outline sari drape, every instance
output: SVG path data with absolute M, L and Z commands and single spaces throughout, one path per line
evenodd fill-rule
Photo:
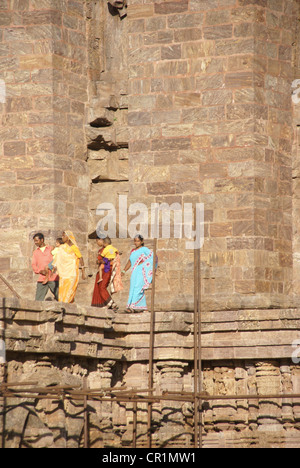
M 59 278 L 59 295 L 58 300 L 61 302 L 71 303 L 75 301 L 74 300 L 77 288 L 79 281 L 79 259 L 81 258 L 81 254 L 77 245 L 74 235 L 69 231 L 65 231 L 69 238 L 74 243 L 71 246 L 66 243 L 59 247 L 55 258 L 52 265 L 56 267 Z
M 120 256 L 118 252 L 115 259 L 113 262 L 112 268 L 111 285 L 111 293 L 113 294 L 123 290 L 123 285 L 121 273 L 121 265 Z
M 102 273 L 102 280 L 99 284 L 98 282 L 99 278 L 99 272 L 97 272 L 96 277 L 91 305 L 95 307 L 103 307 L 108 306 L 108 307 L 112 306 L 113 302 L 113 301 L 107 289 L 109 285 L 111 277 L 112 268 L 110 267 L 109 273 L 104 271 Z
M 102 281 L 98 284 L 99 276 L 99 272 L 97 272 L 96 277 L 91 305 L 95 307 L 103 307 L 107 306 L 110 307 L 114 305 L 114 302 L 108 290 L 109 285 L 111 285 L 111 294 L 118 292 L 123 289 L 123 286 L 121 278 L 121 274 L 120 259 L 119 254 L 117 254 L 115 260 L 108 265 L 107 264 L 102 273 Z M 98 261 L 102 258 L 101 254 L 103 254 L 104 247 L 98 251 Z
M 152 281 L 153 275 L 153 251 L 144 246 L 131 252 L 130 259 L 132 270 L 130 282 L 130 288 L 127 306 L 129 308 L 137 310 L 147 310 L 146 298 L 145 294 L 145 290 L 148 289 Z

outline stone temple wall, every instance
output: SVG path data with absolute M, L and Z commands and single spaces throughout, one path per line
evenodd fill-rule
M 35 232 L 43 231 L 49 241 L 53 242 L 62 229 L 74 230 L 85 256 L 88 225 L 88 214 L 87 209 L 90 184 L 86 161 L 85 111 L 88 100 L 87 51 L 87 25 L 85 13 L 85 2 L 35 0 L 5 1 L 0 2 L 1 20 L 0 28 L 1 64 L 0 76 L 2 89 L 0 109 L 1 121 L 1 189 L 1 270 L 7 279 L 18 291 L 22 297 L 34 298 L 34 279 L 29 263 L 33 249 L 32 236 Z
M 150 217 L 152 204 L 204 204 L 204 242 L 201 252 L 201 307 L 204 317 L 203 381 L 209 394 L 236 391 L 299 391 L 298 366 L 290 359 L 299 339 L 300 244 L 299 231 L 300 5 L 296 0 L 0 0 L 0 272 L 22 297 L 18 313 L 9 315 L 8 376 L 10 381 L 35 375 L 46 385 L 80 382 L 85 374 L 93 387 L 122 384 L 136 387 L 147 381 L 148 341 L 142 332 L 148 317 L 111 317 L 108 312 L 89 309 L 95 276 L 97 205 L 110 202 L 117 210 L 115 245 L 121 250 L 124 265 L 133 241 L 127 236 L 120 238 L 125 224 L 138 213 L 123 214 L 119 197 L 127 198 L 128 208 L 133 203 L 143 203 Z M 157 274 L 155 304 L 161 326 L 155 363 L 155 381 L 160 389 L 192 390 L 192 339 L 191 330 L 194 295 L 193 251 L 186 248 L 186 239 L 171 236 L 157 239 L 159 269 Z M 299 411 L 296 403 L 240 403 L 216 402 L 204 414 L 207 446 L 222 446 L 224 429 L 226 445 L 299 445 Z M 73 230 L 88 266 L 88 280 L 80 282 L 74 307 L 69 310 L 56 303 L 30 305 L 34 296 L 36 279 L 30 268 L 33 232 L 42 231 L 50 243 L 65 229 Z M 37 444 L 39 429 L 48 437 L 46 446 L 81 444 L 82 419 L 75 407 L 53 409 L 50 403 L 35 403 L 35 413 L 23 414 L 25 440 L 16 437 L 14 444 Z M 110 428 L 98 443 L 109 446 L 118 434 L 118 444 L 127 445 L 131 439 L 132 413 L 120 405 L 114 412 L 109 405 L 95 409 L 95 436 L 108 423 Z M 166 441 L 169 426 L 163 424 L 174 416 L 159 408 L 157 441 Z M 185 444 L 190 443 L 191 409 L 187 406 L 174 415 L 183 422 Z M 129 285 L 129 274 L 124 281 L 124 289 L 116 299 L 121 309 L 125 306 Z M 0 296 L 9 298 L 12 293 L 0 280 Z M 264 426 L 272 426 L 273 437 L 265 436 Z M 165 322 L 176 328 L 164 336 Z M 36 313 L 27 320 L 30 310 L 47 317 L 36 320 Z M 152 234 L 148 230 L 146 244 L 152 247 Z M 100 348 L 114 355 L 97 354 Z M 168 348 L 160 345 L 170 339 Z M 14 427 L 14 419 L 5 422 Z
M 205 239 L 202 256 L 203 305 L 208 308 L 245 307 L 285 307 L 292 299 L 293 258 L 292 189 L 292 147 L 295 131 L 291 93 L 291 85 L 295 77 L 294 51 L 298 42 L 297 34 L 299 3 L 294 1 L 219 0 L 211 1 L 181 1 L 147 2 L 133 1 L 128 11 L 129 35 L 130 110 L 129 121 L 132 136 L 130 143 L 130 180 L 133 197 L 139 196 L 146 204 L 162 201 L 183 203 L 201 201 L 205 208 Z M 180 293 L 176 298 L 176 305 L 182 308 L 189 304 L 189 297 L 192 293 L 191 271 L 187 273 L 190 259 L 182 241 L 166 241 L 161 245 L 165 284 L 173 308 L 172 292 L 179 289 Z M 150 136 L 145 144 L 144 137 L 146 130 Z
M 271 394 L 300 394 L 300 368 L 291 358 L 293 351 L 291 340 L 299 326 L 299 311 L 285 309 L 272 316 L 269 311 L 230 311 L 220 320 L 217 312 L 203 315 L 202 353 L 203 387 L 204 394 L 220 398 L 204 402 L 202 416 L 202 442 L 204 448 L 263 448 L 295 448 L 300 446 L 299 422 L 300 418 L 300 398 L 270 398 Z M 9 382 L 27 383 L 32 382 L 32 386 L 20 387 L 14 391 L 38 388 L 41 396 L 44 388 L 50 391 L 56 386 L 68 386 L 80 392 L 85 387 L 95 391 L 101 389 L 109 395 L 108 389 L 128 391 L 132 389 L 140 390 L 148 388 L 150 314 L 125 315 L 102 309 L 44 302 L 4 299 L 1 308 L 1 317 L 6 319 L 5 331 L 1 335 L 5 335 L 7 366 L 0 365 L 1 370 Z M 26 395 L 9 396 L 2 400 L 0 415 L 0 429 L 5 435 L 3 444 L 6 448 L 39 447 L 77 448 L 83 446 L 83 398 L 62 397 L 42 399 L 25 392 Z M 156 312 L 153 369 L 154 395 L 164 395 L 164 392 L 191 393 L 194 385 L 193 314 L 186 312 Z M 133 403 L 88 400 L 88 424 L 89 444 L 90 448 L 133 448 Z M 193 447 L 194 427 L 194 401 L 173 401 L 169 398 L 152 404 L 152 443 L 155 448 Z M 147 403 L 137 403 L 137 447 L 147 447 Z M 257 395 L 270 395 L 257 401 L 245 398 Z M 226 395 L 243 397 L 227 400 L 221 399 Z
M 292 84 L 299 76 L 299 2 L 292 0 L 196 0 L 152 1 L 132 0 L 120 10 L 107 1 L 16 1 L 2 0 L 1 5 L 1 210 L 1 271 L 24 298 L 33 298 L 35 278 L 30 268 L 33 232 L 43 231 L 50 243 L 65 228 L 73 229 L 90 269 L 90 275 L 94 274 L 96 248 L 93 239 L 99 218 L 95 210 L 100 203 L 110 202 L 119 210 L 119 195 L 128 196 L 128 203 L 143 203 L 149 210 L 153 203 L 203 203 L 205 212 L 205 240 L 202 250 L 202 297 L 205 308 L 260 307 L 285 307 L 297 300 L 299 287 L 296 274 L 298 257 L 297 224 L 297 163 L 296 133 L 297 115 L 291 96 Z M 167 239 L 159 239 L 160 279 L 157 286 L 158 303 L 163 308 L 191 309 L 193 290 L 192 250 L 186 250 L 185 239 L 178 239 L 171 236 Z M 81 285 L 76 299 L 82 303 L 91 294 L 94 278 Z M 132 241 L 118 237 L 121 220 L 117 219 L 117 244 L 126 259 Z

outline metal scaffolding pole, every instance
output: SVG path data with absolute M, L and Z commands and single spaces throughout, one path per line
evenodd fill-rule
M 155 233 L 153 249 L 153 269 L 152 267 L 153 274 L 152 279 L 151 302 L 150 329 L 149 354 L 149 376 L 148 380 L 149 396 L 153 395 L 153 370 L 154 348 L 154 339 L 155 317 L 155 309 L 154 311 L 155 304 L 155 300 L 156 268 L 157 245 L 157 241 L 158 233 L 156 233 L 157 222 L 158 218 L 158 213 L 156 208 L 155 213 Z M 147 437 L 148 447 L 151 448 L 152 442 L 152 428 L 151 430 L 152 422 L 152 404 L 150 401 L 148 404 L 147 429 Z
M 1 371 L 1 379 L 2 379 L 0 387 L 6 385 L 7 381 L 7 373 L 6 350 L 6 342 L 5 344 L 6 336 L 6 301 L 5 296 L 2 300 L 2 308 L 1 321 L 2 323 L 0 328 L 1 332 L 1 336 L 0 337 L 3 342 L 3 354 L 0 364 L 2 368 Z M 1 404 L 2 420 L 2 431 L 1 444 L 1 448 L 5 448 L 6 421 L 6 409 L 7 403 L 5 394 L 3 395 Z M 1 392 L 0 397 L 1 399 Z
M 201 323 L 201 265 L 200 247 L 194 249 L 194 396 L 195 394 L 194 402 L 194 444 L 195 448 L 202 448 L 202 401 L 198 396 L 202 391 L 202 360 L 201 337 L 202 330 Z M 194 221 L 195 231 L 197 228 L 196 224 L 197 222 L 197 214 L 195 208 L 194 215 Z
M 198 322 L 198 305 L 197 301 L 198 293 L 198 284 L 199 286 L 198 275 L 199 270 L 198 267 L 198 256 L 196 250 L 194 250 L 194 447 L 198 449 L 198 441 L 199 437 L 198 432 L 199 432 L 198 417 L 198 400 L 197 396 L 198 390 L 198 371 L 199 373 L 198 364 L 198 342 L 197 338 Z
M 89 434 L 88 415 L 88 402 L 87 395 L 88 394 L 84 395 L 84 448 L 89 448 Z M 88 386 L 87 379 L 88 378 L 84 377 L 83 382 L 83 390 L 87 392 L 88 390 Z
M 83 401 L 84 411 L 87 416 L 87 401 L 93 401 L 104 402 L 129 403 L 133 404 L 132 410 L 133 412 L 133 448 L 136 448 L 137 434 L 137 403 L 146 403 L 151 404 L 166 401 L 188 402 L 201 401 L 228 400 L 267 400 L 286 399 L 291 400 L 300 399 L 300 394 L 294 394 L 284 393 L 280 394 L 250 395 L 245 394 L 227 395 L 209 395 L 204 393 L 186 392 L 168 392 L 158 395 L 150 395 L 153 389 L 138 390 L 134 389 L 127 390 L 114 388 L 104 389 L 90 389 L 84 384 L 82 389 L 75 387 L 58 385 L 53 387 L 36 387 L 37 382 L 13 382 L 0 384 L 0 397 L 13 398 L 27 398 L 37 400 L 48 399 L 55 400 L 68 399 L 76 401 Z M 89 433 L 88 420 L 84 415 L 84 447 L 89 449 Z M 3 443 L 5 439 L 5 435 L 3 435 Z M 34 388 L 23 388 L 32 386 Z
M 0 396 L 5 396 L 8 398 L 57 399 L 65 398 L 66 399 L 82 400 L 85 395 L 88 401 L 96 400 L 99 401 L 140 402 L 178 401 L 189 402 L 193 402 L 195 397 L 195 392 L 172 392 L 168 391 L 158 395 L 147 396 L 152 389 L 146 389 L 142 390 L 132 389 L 125 391 L 121 388 L 100 389 L 79 389 L 75 385 L 74 387 L 65 385 L 63 386 L 58 385 L 51 387 L 36 387 L 37 382 L 12 382 L 0 384 Z M 262 394 L 210 395 L 206 393 L 196 394 L 196 397 L 204 401 L 227 400 L 249 400 L 296 399 L 300 399 L 300 393 L 278 393 Z M 25 390 L 24 387 L 34 386 Z

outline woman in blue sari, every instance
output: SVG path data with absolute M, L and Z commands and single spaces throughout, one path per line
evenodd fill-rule
M 131 252 L 130 257 L 122 273 L 123 274 L 131 268 L 132 268 L 130 283 L 130 288 L 127 306 L 124 312 L 131 313 L 137 311 L 147 311 L 147 306 L 146 302 L 145 291 L 151 285 L 153 274 L 153 251 L 144 246 L 144 238 L 138 234 L 134 239 L 135 248 Z

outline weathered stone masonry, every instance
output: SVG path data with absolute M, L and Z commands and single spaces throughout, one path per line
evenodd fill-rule
M 1 313 L 6 315 L 7 373 L 11 382 L 38 382 L 38 386 L 68 385 L 81 388 L 86 377 L 90 389 L 109 388 L 133 388 L 140 389 L 148 387 L 149 332 L 150 314 L 130 316 L 92 308 L 73 305 L 64 306 L 49 302 L 39 303 L 6 299 L 2 304 Z M 291 341 L 300 324 L 298 310 L 286 309 L 272 313 L 268 310 L 229 311 L 221 316 L 217 311 L 203 316 L 202 346 L 204 391 L 216 395 L 300 393 L 300 369 L 291 360 Z M 262 400 L 258 402 L 251 400 L 215 400 L 205 405 L 203 415 L 203 447 L 299 447 L 300 400 Z M 61 402 L 49 400 L 40 400 L 26 397 L 21 399 L 6 398 L 9 417 L 5 419 L 5 447 L 77 447 L 82 445 L 83 416 L 82 401 L 65 400 Z M 154 385 L 158 395 L 166 391 L 193 392 L 193 313 L 173 311 L 156 313 L 154 365 Z M 91 402 L 89 404 L 89 431 L 91 447 L 132 447 L 133 436 L 132 431 L 132 403 Z M 153 418 L 153 444 L 158 447 L 191 447 L 193 438 L 193 403 L 163 402 L 154 405 Z M 137 443 L 139 447 L 147 446 L 147 406 L 141 402 L 138 406 Z
M 130 2 L 124 19 L 109 11 L 106 2 L 7 2 L 1 2 L 1 77 L 5 86 L 5 102 L 1 103 L 2 120 L 1 163 L 1 226 L 1 269 L 12 283 L 17 282 L 21 296 L 32 297 L 34 284 L 29 265 L 32 249 L 31 234 L 42 229 L 51 241 L 66 226 L 73 229 L 86 257 L 87 235 L 93 235 L 98 220 L 94 213 L 98 203 L 107 200 L 117 203 L 117 194 L 129 194 L 130 199 L 146 203 L 202 201 L 206 210 L 206 239 L 203 255 L 203 301 L 216 306 L 282 306 L 290 302 L 293 280 L 292 168 L 297 158 L 292 152 L 295 125 L 290 87 L 297 76 L 297 27 L 298 1 L 218 1 Z M 176 295 L 176 308 L 191 307 L 192 280 L 191 259 L 183 241 L 159 241 L 164 302 L 166 287 L 173 309 L 175 304 L 171 298 L 179 283 L 183 285 L 180 295 Z M 95 248 L 90 255 L 90 266 L 94 268 Z M 120 247 L 128 252 L 129 244 Z
M 299 366 L 292 359 L 295 340 L 299 340 L 299 135 L 299 98 L 300 61 L 299 0 L 133 0 L 117 2 L 102 0 L 0 0 L 0 271 L 23 298 L 19 303 L 6 299 L 8 377 L 10 381 L 35 378 L 45 385 L 62 384 L 81 385 L 85 375 L 90 387 L 109 386 L 147 387 L 147 374 L 149 315 L 127 317 L 89 308 L 95 273 L 95 231 L 98 220 L 96 209 L 100 202 L 118 203 L 118 194 L 128 195 L 128 202 L 155 203 L 205 203 L 205 240 L 201 253 L 201 292 L 203 319 L 203 384 L 208 394 L 299 392 Z M 193 252 L 185 250 L 185 239 L 158 239 L 159 271 L 156 284 L 155 384 L 158 390 L 193 391 L 192 319 L 193 301 Z M 203 414 L 204 446 L 299 446 L 299 401 L 213 401 Z M 33 304 L 35 280 L 30 267 L 33 232 L 43 231 L 51 242 L 66 227 L 73 230 L 89 267 L 89 280 L 80 283 L 75 305 L 63 307 L 54 303 Z M 18 404 L 6 419 L 7 441 L 12 446 L 79 446 L 82 442 L 82 407 L 69 402 L 27 401 L 29 412 Z M 132 440 L 132 407 L 107 403 L 91 411 L 90 435 L 92 446 L 129 446 Z M 156 428 L 154 437 L 157 444 L 188 446 L 192 441 L 193 408 L 189 404 L 176 406 L 174 413 L 161 404 L 154 413 Z M 139 410 L 138 443 L 145 446 L 146 408 Z M 122 262 L 126 260 L 132 241 L 113 239 L 123 253 Z M 129 279 L 125 278 L 125 289 L 116 299 L 125 306 Z M 12 293 L 0 282 L 0 294 L 6 298 Z M 12 434 L 17 420 L 22 428 L 21 434 Z
M 1 78 L 5 82 L 6 96 L 5 102 L 1 103 L 1 185 L 0 189 L 1 209 L 1 269 L 23 297 L 32 297 L 34 286 L 30 263 L 32 248 L 32 233 L 42 230 L 52 242 L 60 231 L 67 226 L 76 232 L 78 240 L 85 253 L 87 231 L 89 180 L 86 162 L 85 115 L 85 106 L 88 100 L 87 49 L 85 2 L 37 1 L 1 1 Z
M 129 122 L 131 128 L 130 159 L 133 170 L 131 187 L 145 203 L 165 199 L 169 201 L 202 201 L 206 211 L 206 237 L 202 255 L 203 277 L 203 300 L 207 307 L 273 306 L 280 307 L 289 302 L 292 290 L 292 146 L 294 131 L 291 86 L 295 73 L 293 58 L 297 40 L 296 33 L 299 4 L 295 2 L 239 1 L 196 1 L 136 2 L 129 8 L 129 68 L 131 88 Z M 170 292 L 181 284 L 185 285 L 177 301 L 185 305 L 192 292 L 192 285 L 184 269 L 178 268 L 180 263 L 190 261 L 185 257 L 183 244 L 177 243 L 179 254 L 175 260 L 171 258 L 175 244 L 163 246 L 167 278 L 173 278 L 168 285 Z M 150 135 L 145 145 L 143 137 L 146 130 Z

